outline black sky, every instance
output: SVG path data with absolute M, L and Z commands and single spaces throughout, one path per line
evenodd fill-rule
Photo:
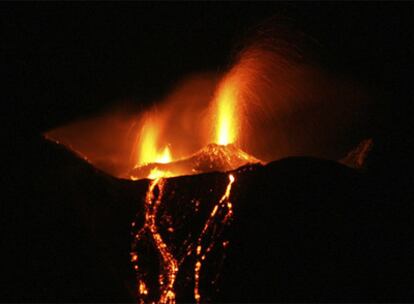
M 180 79 L 189 73 L 209 70 L 222 71 L 229 62 L 232 51 L 248 30 L 267 18 L 275 15 L 282 16 L 321 44 L 320 57 L 323 65 L 339 74 L 346 75 L 379 92 L 381 110 L 388 111 L 388 119 L 399 120 L 399 109 L 408 105 L 409 91 L 409 62 L 411 55 L 413 33 L 411 23 L 413 7 L 410 3 L 273 3 L 147 3 L 39 3 L 1 4 L 3 36 L 2 46 L 6 65 L 4 79 L 11 94 L 7 99 L 7 117 L 15 119 L 22 131 L 41 132 L 76 118 L 94 113 L 122 98 L 133 98 L 143 104 L 163 95 Z

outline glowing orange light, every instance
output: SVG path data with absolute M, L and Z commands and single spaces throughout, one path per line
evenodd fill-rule
M 145 282 L 141 281 L 140 280 L 139 287 L 139 293 L 142 295 L 147 295 L 148 293 L 148 292 Z
M 176 302 L 174 286 L 181 262 L 173 255 L 171 249 L 164 240 L 159 231 L 159 227 L 156 221 L 158 208 L 162 200 L 166 178 L 175 175 L 167 170 L 159 169 L 166 167 L 156 164 L 163 164 L 172 162 L 172 157 L 170 149 L 167 145 L 162 146 L 159 144 L 162 127 L 158 121 L 148 116 L 145 120 L 141 130 L 138 146 L 138 155 L 136 167 L 153 164 L 152 168 L 147 177 L 152 180 L 149 185 L 145 201 L 145 222 L 143 227 L 135 237 L 136 241 L 140 241 L 145 233 L 149 233 L 161 257 L 161 267 L 159 277 L 159 296 L 158 303 L 172 304 Z M 194 298 L 197 304 L 203 299 L 200 290 L 200 276 L 202 264 L 213 247 L 220 234 L 221 229 L 216 229 L 215 223 L 220 223 L 222 228 L 233 215 L 232 206 L 230 199 L 230 192 L 235 179 L 233 175 L 229 173 L 227 186 L 219 202 L 215 204 L 197 240 L 196 247 L 196 261 L 194 267 Z M 220 145 L 228 145 L 236 142 L 239 129 L 239 120 L 237 108 L 238 87 L 233 79 L 226 79 L 218 89 L 216 97 L 213 102 L 214 110 L 215 142 Z M 139 279 L 139 289 L 141 295 L 147 295 L 148 291 L 143 281 Z M 132 261 L 135 265 L 135 270 L 138 271 L 138 255 L 132 255 Z M 191 246 L 188 252 L 187 257 L 195 248 Z M 174 232 L 173 228 L 167 228 L 170 233 Z M 227 246 L 228 242 L 223 243 L 223 247 Z M 159 189 L 156 195 L 154 189 Z M 145 299 L 141 298 L 144 304 Z M 135 179 L 132 175 L 130 179 Z
M 162 259 L 162 273 L 159 277 L 160 297 L 157 303 L 166 304 L 171 304 L 175 303 L 175 298 L 174 285 L 179 266 L 177 261 L 171 252 L 171 250 L 164 241 L 158 229 L 158 225 L 156 221 L 158 209 L 161 203 L 164 191 L 165 179 L 161 178 L 156 178 L 150 182 L 145 200 L 145 221 L 144 225 L 141 229 L 135 236 L 136 242 L 143 238 L 145 234 L 149 233 Z M 148 290 L 143 280 L 139 280 L 139 291 L 140 295 L 148 295 Z M 137 263 L 138 257 L 136 252 L 132 252 L 131 256 Z M 136 263 L 133 268 L 138 272 L 138 266 Z M 158 189 L 158 195 L 155 194 L 155 189 Z M 143 299 L 141 302 L 144 303 Z
M 138 255 L 136 254 L 132 254 L 131 257 L 131 262 L 136 262 L 138 259 Z
M 145 216 L 145 226 L 147 226 L 151 234 L 155 244 L 162 258 L 165 275 L 160 276 L 159 283 L 161 287 L 161 296 L 158 303 L 175 303 L 175 298 L 174 285 L 176 274 L 178 271 L 178 264 L 176 260 L 165 243 L 158 229 L 156 222 L 157 211 L 162 199 L 165 180 L 158 178 L 151 182 L 146 197 L 146 206 L 147 210 Z M 154 197 L 154 189 L 158 186 L 159 193 L 157 198 Z
M 149 116 L 146 116 L 145 120 L 141 129 L 139 140 L 137 144 L 137 151 L 138 153 L 135 167 L 137 167 L 148 164 L 152 163 L 156 163 L 163 164 L 168 163 L 172 161 L 172 157 L 170 149 L 167 145 L 160 149 L 158 143 L 160 135 L 160 128 L 159 124 L 156 120 Z M 171 172 L 160 170 L 157 168 L 153 168 L 150 172 L 147 177 L 150 179 L 155 179 L 163 177 L 167 177 L 171 176 Z M 137 178 L 133 176 L 129 176 L 133 180 L 137 180 Z
M 167 163 L 171 162 L 172 158 L 171 156 L 171 152 L 168 146 L 166 146 L 161 154 L 158 154 L 155 160 L 156 163 Z
M 200 303 L 201 299 L 200 288 L 200 274 L 202 265 L 202 261 L 204 261 L 208 252 L 210 252 L 214 245 L 214 241 L 210 242 L 210 244 L 204 251 L 201 245 L 202 241 L 206 234 L 209 229 L 211 229 L 213 222 L 216 218 L 217 212 L 219 209 L 225 210 L 225 214 L 221 222 L 223 226 L 233 214 L 232 207 L 230 200 L 230 194 L 232 186 L 235 180 L 234 176 L 231 174 L 229 174 L 229 182 L 226 188 L 225 192 L 218 203 L 214 207 L 197 241 L 198 243 L 196 250 L 196 256 L 197 260 L 194 267 L 194 298 L 196 303 Z M 228 244 L 228 240 L 223 243 L 224 248 Z M 226 244 L 224 247 L 224 243 Z
M 134 243 L 142 240 L 146 234 L 150 236 L 161 257 L 161 266 L 159 278 L 159 294 L 158 303 L 172 304 L 176 304 L 176 296 L 174 286 L 179 268 L 183 260 L 177 260 L 173 254 L 171 248 L 164 240 L 159 230 L 159 223 L 156 221 L 159 208 L 162 203 L 166 179 L 160 177 L 152 180 L 149 184 L 145 199 L 145 219 L 144 226 L 134 236 Z M 190 246 L 186 254 L 188 257 L 195 249 L 196 261 L 194 267 L 194 298 L 196 303 L 200 303 L 202 297 L 200 291 L 200 275 L 203 261 L 214 246 L 220 234 L 221 229 L 216 229 L 215 223 L 220 222 L 222 227 L 226 224 L 233 215 L 232 206 L 230 199 L 230 192 L 235 179 L 234 174 L 228 174 L 229 181 L 224 193 L 217 204 L 215 204 L 197 240 L 196 247 Z M 140 303 L 147 303 L 146 296 L 150 293 L 142 278 L 138 274 L 138 284 L 140 299 Z M 134 249 L 131 253 L 131 260 L 134 264 L 134 268 L 139 274 L 138 259 L 138 254 Z M 223 247 L 228 246 L 228 241 L 223 241 Z M 170 227 L 168 232 L 174 232 L 174 228 Z M 203 247 L 203 243 L 208 245 Z
M 136 166 L 152 163 L 167 163 L 172 161 L 172 158 L 170 148 L 165 145 L 163 149 L 159 149 L 158 146 L 159 135 L 160 131 L 156 121 L 149 116 L 145 121 L 141 130 L 140 138 L 138 143 L 139 147 L 138 152 L 138 158 Z
M 173 175 L 172 173 L 168 171 L 160 170 L 157 168 L 155 168 L 151 170 L 148 176 L 148 178 L 153 180 L 165 177 L 169 177 Z
M 216 143 L 221 145 L 225 145 L 236 142 L 237 137 L 238 133 L 237 100 L 237 88 L 234 82 L 229 81 L 225 81 L 223 85 L 219 89 L 216 101 L 217 112 L 215 138 Z

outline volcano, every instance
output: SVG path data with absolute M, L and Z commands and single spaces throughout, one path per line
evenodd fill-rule
M 413 298 L 409 268 L 412 260 L 412 204 L 399 190 L 395 178 L 371 169 L 378 167 L 378 154 L 381 149 L 381 142 L 372 149 L 373 157 L 369 170 L 361 171 L 336 162 L 306 157 L 287 158 L 261 165 L 253 165 L 230 171 L 236 178 L 231 194 L 235 216 L 231 225 L 226 227 L 201 270 L 200 290 L 202 302 L 303 302 L 370 301 L 403 302 Z M 135 181 L 115 178 L 97 169 L 61 145 L 40 139 L 30 145 L 39 153 L 29 155 L 27 163 L 38 170 L 26 170 L 25 179 L 20 179 L 22 192 L 16 194 L 26 201 L 28 206 L 15 205 L 23 218 L 14 226 L 21 225 L 30 232 L 17 238 L 27 250 L 5 258 L 11 266 L 4 286 L 9 293 L 2 298 L 7 300 L 45 302 L 59 301 L 96 302 L 137 302 L 135 274 L 130 264 L 131 221 L 135 220 L 137 230 L 141 227 L 145 216 L 143 202 L 150 181 L 146 179 Z M 164 198 L 158 213 L 159 232 L 178 261 L 184 254 L 188 239 L 194 240 L 225 189 L 229 173 L 211 172 L 190 176 L 182 176 L 166 179 Z M 148 242 L 141 243 L 139 259 L 141 268 L 147 275 L 147 287 L 150 295 L 157 291 L 158 258 L 153 246 Z M 193 261 L 190 256 L 180 267 L 175 286 L 177 302 L 193 302 Z M 24 212 L 29 207 L 37 212 Z M 35 180 L 32 187 L 26 180 Z
M 190 156 L 186 158 L 169 163 L 152 163 L 136 167 L 132 171 L 128 173 L 126 177 L 137 180 L 150 176 L 153 170 L 159 170 L 165 172 L 168 177 L 183 175 L 189 175 L 212 172 L 216 171 L 223 172 L 233 170 L 248 164 L 255 164 L 262 163 L 260 160 L 248 154 L 236 146 L 235 144 L 221 145 L 212 143 Z

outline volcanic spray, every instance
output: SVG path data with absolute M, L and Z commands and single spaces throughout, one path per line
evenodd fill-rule
M 216 127 L 214 137 L 215 143 L 211 144 L 189 157 L 171 163 L 170 153 L 167 146 L 159 151 L 156 145 L 156 132 L 150 120 L 141 131 L 140 150 L 140 157 L 141 165 L 137 164 L 129 174 L 132 180 L 144 177 L 152 179 L 149 184 L 145 200 L 145 220 L 142 228 L 133 234 L 131 260 L 137 274 L 138 292 L 138 298 L 141 303 L 154 302 L 174 304 L 176 300 L 175 282 L 182 263 L 191 256 L 194 261 L 194 299 L 198 304 L 203 299 L 200 283 L 203 262 L 206 260 L 208 254 L 219 241 L 225 227 L 229 224 L 233 214 L 232 204 L 230 200 L 231 188 L 236 179 L 232 173 L 228 175 L 229 181 L 224 193 L 214 206 L 205 222 L 198 236 L 192 240 L 186 240 L 184 248 L 175 248 L 174 244 L 167 244 L 161 233 L 159 209 L 162 202 L 164 190 L 168 177 L 180 175 L 207 172 L 216 170 L 225 171 L 232 170 L 249 163 L 256 163 L 260 161 L 244 152 L 235 146 L 240 124 L 237 103 L 237 87 L 233 80 L 229 82 L 227 77 L 219 88 L 215 99 L 212 104 L 212 108 L 216 110 L 216 114 L 211 116 Z M 152 242 L 159 258 L 159 265 L 158 286 L 157 290 L 149 290 L 150 284 L 145 279 L 146 274 L 140 267 L 139 242 Z M 221 241 L 224 249 L 228 244 L 228 240 Z M 173 234 L 175 228 L 171 227 L 167 231 Z M 135 227 L 136 221 L 131 225 Z
M 107 117 L 73 124 L 47 133 L 46 137 L 69 147 L 97 167 L 117 177 L 133 180 L 150 179 L 144 202 L 144 221 L 139 221 L 139 213 L 133 223 L 131 259 L 137 278 L 137 297 L 141 303 L 174 303 L 180 300 L 180 292 L 190 289 L 193 298 L 197 303 L 208 299 L 207 291 L 214 280 L 203 279 L 203 266 L 215 250 L 224 250 L 230 244 L 223 238 L 233 216 L 231 190 L 236 180 L 235 173 L 228 173 L 228 182 L 211 190 L 216 195 L 209 211 L 189 231 L 185 231 L 180 223 L 185 216 L 178 211 L 170 212 L 165 203 L 180 196 L 179 190 L 169 191 L 170 178 L 216 171 L 228 172 L 248 164 L 261 163 L 295 155 L 310 155 L 334 159 L 338 157 L 337 152 L 348 148 L 341 143 L 343 133 L 350 133 L 350 126 L 356 127 L 355 121 L 348 118 L 357 110 L 363 95 L 351 85 L 338 82 L 329 74 L 308 63 L 300 50 L 285 31 L 274 32 L 274 27 L 263 30 L 238 53 L 232 66 L 222 75 L 195 76 L 184 82 L 161 103 L 139 115 L 112 113 Z M 201 199 L 194 196 L 191 202 L 194 206 L 192 217 L 200 217 L 198 211 Z M 185 262 L 192 264 L 192 275 L 180 273 Z M 192 287 L 188 285 L 188 277 L 192 277 Z M 347 99 L 348 92 L 352 92 L 352 99 Z M 183 298 L 188 299 L 188 293 Z

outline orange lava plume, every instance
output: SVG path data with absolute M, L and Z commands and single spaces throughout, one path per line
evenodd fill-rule
M 168 146 L 165 146 L 164 149 L 158 149 L 157 141 L 158 139 L 158 134 L 157 125 L 152 120 L 148 120 L 144 125 L 141 130 L 141 137 L 139 143 L 139 157 L 136 166 L 143 164 L 158 163 L 162 164 L 169 163 L 172 159 L 170 150 Z
M 141 132 L 138 144 L 139 146 L 139 154 L 138 154 L 136 166 L 145 164 L 154 163 L 166 163 L 171 162 L 172 158 L 170 150 L 168 146 L 166 146 L 162 149 L 158 149 L 159 133 L 159 127 L 156 120 L 150 117 L 147 117 L 141 129 Z
M 230 81 L 225 81 L 219 88 L 218 94 L 215 103 L 216 110 L 215 133 L 215 137 L 213 142 L 221 145 L 225 145 L 233 143 L 236 141 L 238 133 L 238 128 L 239 120 L 237 114 L 237 84 Z
M 355 113 L 362 113 L 365 94 L 354 85 L 341 79 L 311 63 L 295 45 L 295 34 L 291 40 L 289 30 L 284 36 L 267 30 L 258 30 L 258 36 L 239 53 L 230 69 L 224 75 L 208 74 L 194 75 L 179 84 L 176 89 L 159 101 L 155 107 L 141 111 L 125 109 L 121 112 L 114 112 L 59 128 L 46 133 L 46 138 L 65 145 L 98 168 L 114 176 L 133 179 L 151 178 L 145 199 L 145 219 L 143 227 L 135 234 L 131 254 L 131 261 L 138 277 L 138 295 L 141 303 L 176 303 L 174 286 L 181 262 L 180 257 L 164 240 L 160 232 L 161 223 L 157 223 L 157 215 L 164 193 L 164 187 L 168 177 L 195 174 L 214 171 L 228 172 L 250 163 L 266 162 L 288 156 L 305 155 L 334 159 L 346 143 L 341 141 L 359 124 L 363 125 L 361 118 L 357 122 Z M 200 288 L 200 276 L 203 263 L 233 215 L 230 193 L 236 178 L 231 173 L 225 192 L 210 213 L 199 236 L 192 239 L 188 248 L 178 248 L 178 252 L 184 251 L 186 256 L 195 255 L 194 274 L 194 299 L 198 304 L 202 299 Z M 150 290 L 154 286 L 144 280 L 136 246 L 137 242 L 149 240 L 159 253 L 160 265 L 157 291 Z M 228 246 L 225 240 L 223 248 Z
M 212 143 L 223 146 L 233 144 L 247 153 L 265 162 L 276 160 L 284 157 L 305 155 L 333 159 L 338 159 L 359 141 L 361 132 L 353 131 L 366 128 L 369 132 L 369 121 L 365 115 L 370 98 L 360 85 L 319 66 L 312 56 L 307 56 L 307 45 L 313 50 L 313 43 L 304 36 L 281 26 L 264 24 L 263 28 L 259 28 L 236 56 L 230 68 L 220 75 L 209 73 L 194 75 L 180 81 L 170 94 L 153 101 L 154 106 L 146 109 L 138 109 L 139 102 L 134 101 L 134 107 L 120 106 L 124 110 L 111 109 L 97 117 L 75 122 L 45 133 L 46 137 L 67 146 L 96 167 L 114 176 L 133 179 L 129 173 L 132 169 L 150 163 L 171 163 L 188 157 Z M 193 174 L 189 171 L 175 173 L 172 175 Z
M 135 167 L 136 168 L 140 166 L 154 163 L 157 164 L 164 164 L 168 163 L 172 161 L 172 157 L 170 149 L 166 144 L 163 149 L 159 149 L 159 143 L 160 123 L 157 123 L 157 120 L 148 115 L 147 115 L 143 124 L 140 134 L 136 149 L 139 153 L 136 157 L 137 159 Z M 150 179 L 156 179 L 162 177 L 168 177 L 172 175 L 171 172 L 154 167 L 150 172 L 147 177 Z M 133 176 L 129 177 L 133 180 L 137 179 Z

